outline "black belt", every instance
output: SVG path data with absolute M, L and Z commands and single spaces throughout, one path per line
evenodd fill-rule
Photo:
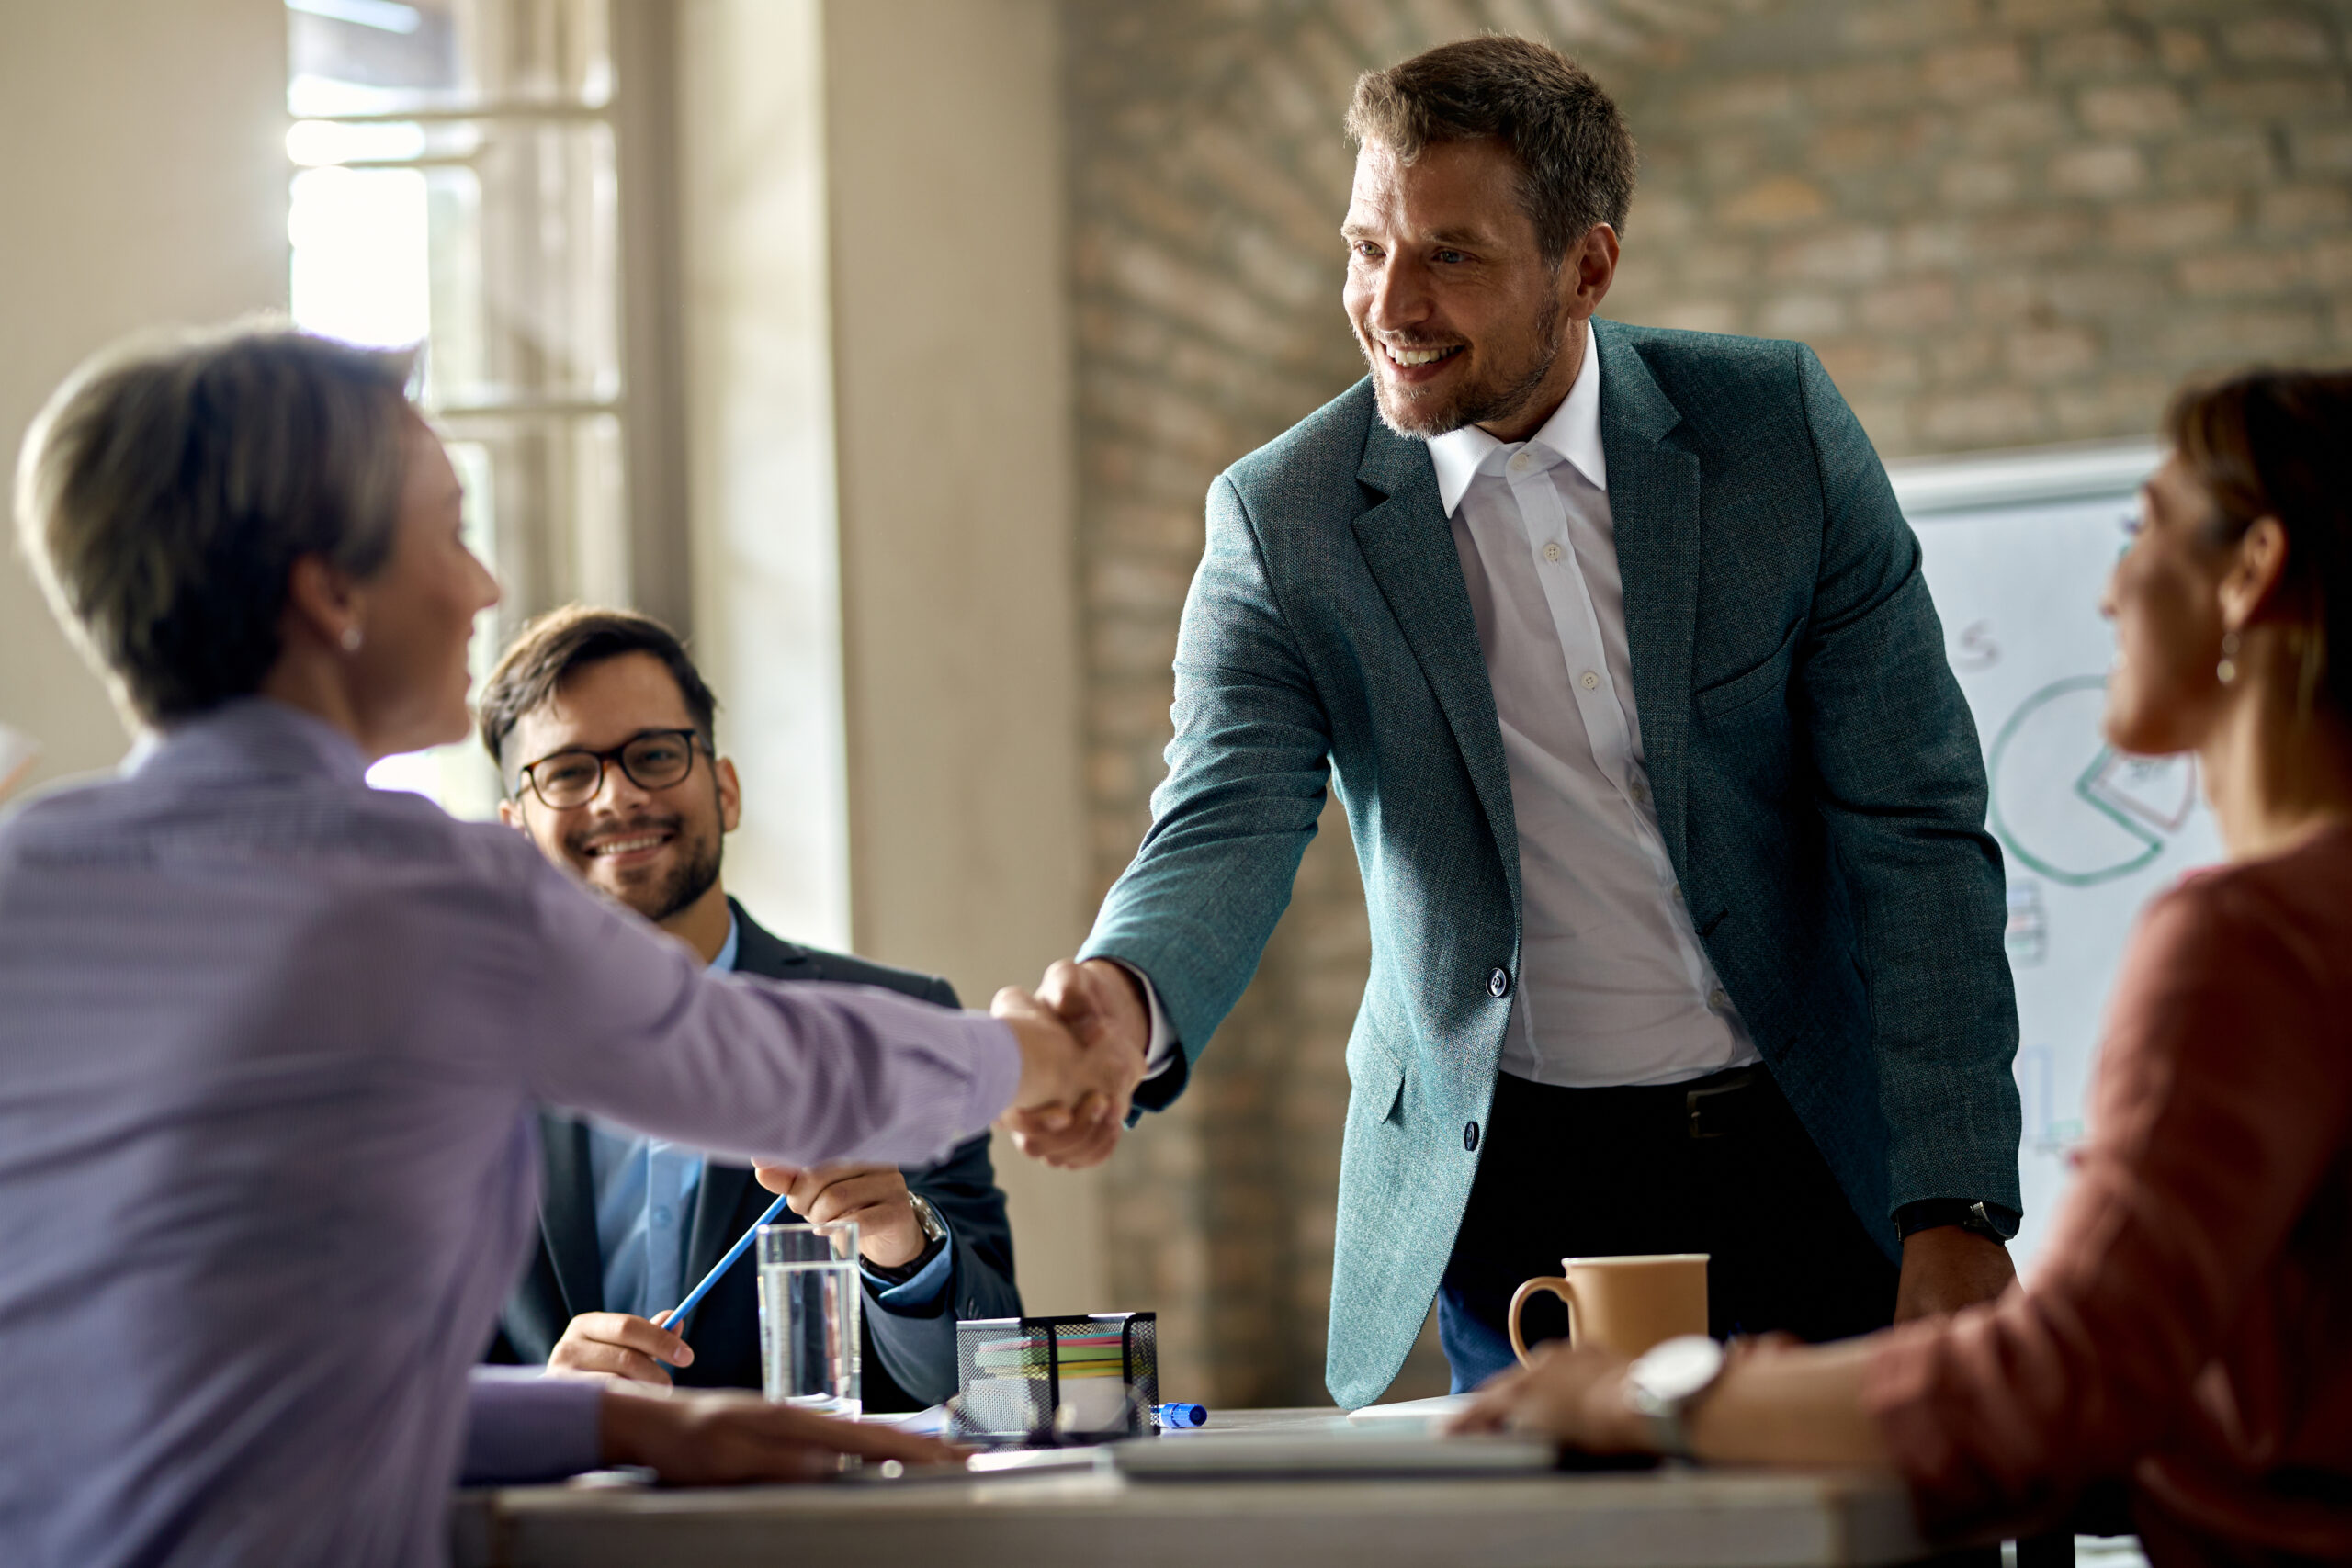
M 1639 1127 L 1651 1130 L 1647 1135 L 1672 1137 L 1678 1128 L 1692 1140 L 1712 1140 L 1759 1132 L 1784 1112 L 1780 1093 L 1767 1068 L 1749 1065 L 1669 1085 L 1573 1088 L 1542 1085 L 1505 1075 L 1508 1100 L 1533 1127 L 1555 1128 L 1565 1114 L 1571 1124 L 1599 1122 L 1618 1128 Z

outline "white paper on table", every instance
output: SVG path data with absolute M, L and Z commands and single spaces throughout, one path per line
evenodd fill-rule
M 1450 1416 L 1466 1408 L 1474 1396 L 1464 1393 L 1365 1406 L 1349 1413 L 1348 1419 L 1353 1422 L 1366 1422 L 1394 1419 L 1433 1419 Z
M 0 723 L 0 799 L 4 799 L 21 780 L 40 750 L 40 745 L 30 736 Z

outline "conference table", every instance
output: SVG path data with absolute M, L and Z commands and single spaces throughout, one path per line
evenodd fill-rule
M 786 1562 L 818 1568 L 927 1564 L 956 1568 L 1401 1568 L 1455 1563 L 1491 1568 L 1856 1568 L 1912 1561 L 1926 1554 L 1900 1486 L 1883 1478 L 1848 1474 L 1722 1471 L 1670 1465 L 1653 1470 L 1445 1479 L 1138 1480 L 1108 1471 L 1027 1476 L 691 1490 L 578 1484 L 459 1492 L 450 1517 L 457 1568 L 606 1568 L 654 1564 L 712 1568 Z M 1345 1429 L 1349 1423 L 1331 1409 L 1214 1412 L 1209 1428 L 1144 1440 L 1191 1443 Z

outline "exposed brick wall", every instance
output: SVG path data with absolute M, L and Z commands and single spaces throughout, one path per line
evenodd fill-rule
M 1161 776 L 1176 618 L 1200 548 L 1202 497 L 1214 474 L 1355 380 L 1362 369 L 1340 309 L 1340 220 L 1351 162 L 1338 122 L 1356 72 L 1487 28 L 1544 37 L 1579 55 L 1621 98 L 1645 157 L 1619 283 L 1605 313 L 1626 320 L 1802 338 L 1815 344 L 1888 456 L 2147 433 L 2168 387 L 2191 368 L 2248 357 L 2352 359 L 2352 0 L 2276 6 L 2212 0 L 1072 0 L 1066 11 L 1078 362 L 1091 844 L 1098 887 L 1116 877 L 1148 820 L 1148 793 Z M 1159 1309 L 1170 1393 L 1229 1404 L 1319 1403 L 1347 1034 L 1369 959 L 1369 937 L 1343 818 L 1331 809 L 1252 988 L 1219 1033 L 1184 1101 L 1133 1134 L 1112 1166 L 1112 1287 L 1118 1303 Z M 1396 1394 L 1442 1389 L 1442 1363 L 1426 1340 Z

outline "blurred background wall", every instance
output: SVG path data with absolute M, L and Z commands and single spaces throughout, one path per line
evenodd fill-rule
M 781 929 L 948 974 L 974 1004 L 1070 950 L 1142 831 L 1168 731 L 1169 659 L 1211 476 L 1352 382 L 1360 369 L 1338 301 L 1348 155 L 1338 119 L 1357 72 L 1487 28 L 1544 37 L 1579 55 L 1622 101 L 1645 158 L 1611 316 L 1812 342 L 1889 457 L 2145 434 L 2180 376 L 2243 359 L 2352 359 L 2352 0 L 0 0 L 0 125 L 17 156 L 0 175 L 0 437 L 10 448 L 58 376 L 120 330 L 287 302 L 289 145 L 320 167 L 373 175 L 386 143 L 351 100 L 304 100 L 304 120 L 360 143 L 288 129 L 289 17 L 304 61 L 384 33 L 475 52 L 470 105 L 430 124 L 491 128 L 448 165 L 403 151 L 427 182 L 532 146 L 560 280 L 614 291 L 571 382 L 428 389 L 504 508 L 483 535 L 509 576 L 511 617 L 579 593 L 637 598 L 686 623 L 719 688 L 751 798 L 729 880 Z M 1001 1156 L 1033 1308 L 1156 1308 L 1169 1389 L 1221 1404 L 1318 1403 L 1347 1034 L 1369 953 L 1352 854 L 1332 813 L 1255 982 L 1175 1111 L 1145 1121 L 1104 1172 L 1069 1178 Z M 44 742 L 43 779 L 112 762 L 123 732 L 12 560 L 0 573 L 0 719 Z M 509 433 L 570 422 L 624 456 L 531 487 Z M 491 325 L 545 359 L 543 301 L 498 303 Z M 492 82 L 538 94 L 531 135 L 498 137 Z M 484 785 L 454 758 L 412 775 L 463 808 Z M 1394 1393 L 1433 1392 L 1443 1371 L 1427 1343 Z M 561 502 L 605 473 L 607 500 Z

